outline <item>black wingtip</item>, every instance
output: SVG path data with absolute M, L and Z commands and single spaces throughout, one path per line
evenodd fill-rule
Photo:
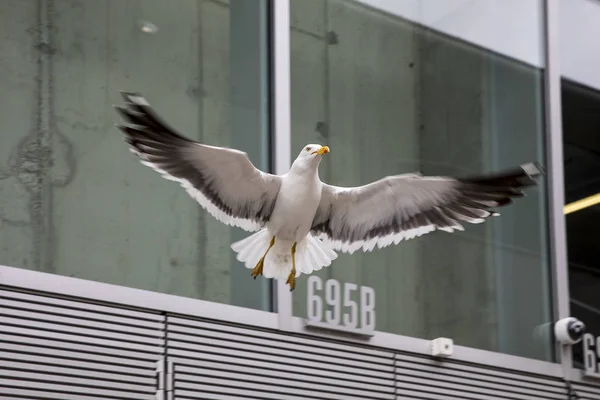
M 130 107 L 118 105 L 113 105 L 114 108 L 121 117 L 128 121 L 132 123 L 138 123 L 143 116 L 143 114 L 139 112 L 134 110 Z M 127 103 L 125 104 L 129 105 L 132 103 Z
M 119 130 L 124 133 L 127 133 L 128 131 L 127 127 L 123 124 L 119 123 L 114 123 L 114 126 Z
M 529 176 L 533 178 L 545 174 L 545 171 L 539 162 L 531 162 L 526 164 L 521 165 L 521 169 Z
M 128 100 L 129 96 L 133 95 L 132 94 L 132 92 L 120 89 L 119 92 L 122 98 L 126 101 Z
M 537 162 L 530 162 L 532 163 L 527 163 L 520 166 L 525 175 L 522 180 L 524 185 L 528 185 L 539 184 L 539 178 L 545 174 L 545 171 L 541 164 Z
M 164 137 L 164 140 L 175 140 L 195 143 L 195 142 L 179 134 L 171 127 L 159 117 L 150 104 L 140 92 L 131 92 L 119 90 L 125 101 L 123 106 L 113 106 L 118 113 L 127 122 L 133 124 L 133 126 L 119 126 L 119 129 L 130 131 L 132 130 L 144 132 L 145 135 L 151 135 L 156 138 L 159 135 Z
M 145 128 L 143 126 L 132 124 L 114 123 L 115 127 L 123 132 L 127 134 L 130 134 L 135 131 L 136 132 L 145 132 Z
M 533 186 L 539 184 L 538 180 L 536 179 L 543 175 L 543 169 L 539 163 L 535 162 L 530 162 L 507 170 L 487 175 L 482 175 L 460 179 L 462 182 L 482 185 L 511 187 L 518 188 Z
M 132 92 L 123 90 L 119 90 L 120 93 L 123 99 L 127 102 L 128 102 L 136 104 L 139 102 L 134 101 L 133 98 L 140 98 L 145 100 L 144 96 L 139 92 Z
M 126 116 L 127 112 L 127 109 L 124 107 L 120 105 L 112 104 L 113 108 L 122 116 Z

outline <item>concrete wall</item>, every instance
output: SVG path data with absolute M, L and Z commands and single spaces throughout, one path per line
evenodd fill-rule
M 0 12 L 0 69 L 2 73 L 0 81 L 0 92 L 3 93 L 0 110 L 0 118 L 2 125 L 0 152 L 0 253 L 3 264 L 33 268 L 40 268 L 40 250 L 35 244 L 41 242 L 38 232 L 43 231 L 44 221 L 41 215 L 41 207 L 40 194 L 43 188 L 37 177 L 40 173 L 37 162 L 36 149 L 40 144 L 32 139 L 40 131 L 39 109 L 35 95 L 39 90 L 35 77 L 39 74 L 37 41 L 35 36 L 37 3 L 32 1 L 24 2 L 16 0 L 4 2 Z
M 420 74 L 418 88 L 420 143 L 420 167 L 425 175 L 466 175 L 482 171 L 484 163 L 483 145 L 489 132 L 486 94 L 489 90 L 486 79 L 489 69 L 486 54 L 424 29 L 419 37 L 419 54 L 417 64 Z M 421 250 L 422 263 L 419 278 L 422 285 L 423 306 L 422 317 L 428 337 L 450 336 L 459 344 L 468 344 L 479 348 L 494 349 L 497 341 L 494 270 L 488 259 L 491 246 L 487 243 L 491 238 L 486 225 L 465 226 L 466 231 L 452 233 L 436 232 L 423 238 Z
M 503 210 L 500 218 L 489 227 L 494 244 L 491 253 L 493 267 L 496 275 L 496 296 L 499 336 L 498 348 L 503 351 L 535 358 L 550 359 L 552 351 L 551 343 L 541 341 L 530 334 L 538 326 L 552 321 L 551 271 L 549 255 L 547 208 L 545 197 L 549 186 L 548 178 L 541 178 L 538 189 L 527 191 L 527 196 L 516 201 L 514 205 Z M 483 167 L 487 169 L 497 170 L 533 161 L 546 165 L 544 151 L 543 72 L 496 56 L 490 58 L 490 70 L 488 79 L 491 88 L 489 97 L 490 131 L 484 152 L 491 155 Z
M 230 133 L 232 113 L 230 105 L 230 11 L 228 1 L 204 0 L 181 0 L 171 3 L 160 0 L 102 1 L 70 0 L 5 0 L 0 11 L 0 32 L 3 100 L 0 115 L 3 125 L 0 178 L 0 263 L 65 275 L 215 301 L 263 308 L 267 282 L 255 282 L 245 273 L 246 284 L 236 293 L 232 293 L 231 270 L 235 264 L 230 247 L 232 230 L 210 217 L 177 185 L 138 163 L 113 125 L 118 118 L 111 105 L 123 102 L 117 90 L 141 91 L 164 117 L 177 129 L 192 138 L 214 145 L 231 145 L 242 132 Z M 159 29 L 154 35 L 140 30 L 143 21 L 150 21 Z M 253 136 L 261 144 L 263 132 L 243 132 Z M 254 154 L 253 161 L 260 165 L 262 160 Z
M 491 350 L 498 350 L 529 357 L 548 359 L 550 344 L 537 342 L 532 333 L 537 325 L 548 322 L 550 317 L 549 266 L 547 258 L 544 191 L 546 186 L 542 180 L 539 190 L 528 191 L 528 196 L 501 210 L 501 217 L 482 225 L 470 226 L 463 232 L 448 235 L 441 232 L 422 239 L 422 282 L 426 282 L 423 295 L 426 305 L 423 315 L 429 336 L 451 335 L 456 342 Z M 420 37 L 420 71 L 421 159 L 423 173 L 468 175 L 480 172 L 492 172 L 534 161 L 543 162 L 542 72 L 530 67 L 449 39 L 433 32 L 425 31 Z

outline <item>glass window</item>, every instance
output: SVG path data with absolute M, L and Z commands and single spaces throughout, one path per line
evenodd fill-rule
M 494 31 L 486 43 L 497 52 L 460 40 L 454 29 L 462 27 L 470 36 L 472 29 L 487 29 L 482 22 L 497 15 L 475 7 L 457 10 L 415 21 L 415 13 L 405 10 L 405 17 L 378 9 L 378 5 L 400 5 L 393 2 L 333 0 L 291 0 L 292 154 L 294 158 L 306 143 L 327 144 L 331 150 L 320 165 L 321 180 L 339 186 L 359 186 L 389 175 L 419 171 L 426 175 L 467 175 L 496 172 L 533 161 L 544 164 L 543 67 L 506 50 L 506 42 L 496 50 L 494 40 L 508 31 Z M 427 339 L 451 337 L 456 344 L 544 360 L 553 359 L 552 343 L 535 335 L 536 327 L 551 321 L 551 313 L 546 224 L 546 186 L 543 178 L 538 186 L 506 208 L 499 209 L 501 216 L 478 225 L 465 225 L 465 232 L 450 233 L 439 231 L 368 253 L 341 254 L 331 265 L 313 274 L 321 280 L 311 287 L 305 274 L 299 279 L 293 295 L 294 316 L 308 317 L 309 290 L 320 290 L 321 304 L 328 309 L 325 283 L 332 278 L 340 284 L 340 292 L 332 282 L 330 300 L 351 317 L 363 287 L 371 288 L 375 296 L 375 330 Z M 485 2 L 490 8 L 507 6 L 502 0 Z M 329 314 L 334 324 L 344 325 L 343 319 Z M 368 327 L 369 312 L 360 309 L 355 315 L 365 314 Z M 534 9 L 534 19 L 541 18 L 541 10 Z M 326 324 L 326 312 L 317 312 Z M 402 2 L 403 6 L 416 5 L 420 2 Z M 537 42 L 538 37 L 522 39 Z
M 207 144 L 244 149 L 258 168 L 269 168 L 268 151 L 267 0 L 136 0 L 56 1 L 8 0 L 1 2 L 0 35 L 2 46 L 0 89 L 3 99 L 0 115 L 3 128 L 0 137 L 0 264 L 259 309 L 271 308 L 269 281 L 251 279 L 249 271 L 237 262 L 229 244 L 247 234 L 220 223 L 206 212 L 176 183 L 167 180 L 138 162 L 113 124 L 120 119 L 112 105 L 124 103 L 118 90 L 141 92 L 161 116 L 184 135 Z
M 583 321 L 586 325 L 587 334 L 585 340 L 573 347 L 574 357 L 574 365 L 579 368 L 584 368 L 592 375 L 600 376 L 598 365 L 600 361 L 600 341 L 596 342 L 596 338 L 600 337 L 600 258 L 596 230 L 600 220 L 600 138 L 598 134 L 600 127 L 600 117 L 597 111 L 600 106 L 600 91 L 565 79 L 562 87 L 563 133 L 565 180 L 565 212 L 568 250 L 570 299 L 571 315 Z

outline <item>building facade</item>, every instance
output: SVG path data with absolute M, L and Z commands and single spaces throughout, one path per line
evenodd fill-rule
M 600 399 L 600 265 L 596 250 L 597 193 L 600 189 L 600 46 L 600 0 L 0 0 L 0 298 L 0 399 L 548 399 Z M 546 171 L 538 186 L 501 212 L 501 217 L 456 233 L 437 232 L 378 251 L 341 255 L 331 266 L 298 281 L 294 293 L 278 281 L 255 279 L 235 258 L 229 244 L 248 234 L 214 220 L 178 186 L 138 163 L 114 125 L 121 90 L 141 92 L 173 127 L 195 141 L 245 150 L 257 168 L 283 174 L 306 143 L 327 143 L 333 153 L 321 163 L 321 179 L 338 186 L 357 186 L 391 174 L 419 171 L 428 175 L 463 175 L 494 172 L 536 160 Z M 561 345 L 552 334 L 553 323 L 573 315 L 588 326 L 583 340 L 572 346 Z M 448 356 L 432 355 L 432 345 L 438 337 L 452 340 Z

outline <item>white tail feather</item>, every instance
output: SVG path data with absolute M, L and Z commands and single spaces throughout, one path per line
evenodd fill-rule
M 308 275 L 325 267 L 330 265 L 338 256 L 336 252 L 330 249 L 320 240 L 308 234 L 306 238 L 296 244 L 296 278 L 302 274 Z M 243 263 L 249 269 L 253 269 L 267 250 L 270 244 L 272 237 L 266 228 L 265 228 L 231 245 L 232 250 L 237 253 L 236 259 Z M 292 267 L 291 250 L 293 242 L 276 240 L 264 261 L 263 274 L 264 278 L 287 279 Z

